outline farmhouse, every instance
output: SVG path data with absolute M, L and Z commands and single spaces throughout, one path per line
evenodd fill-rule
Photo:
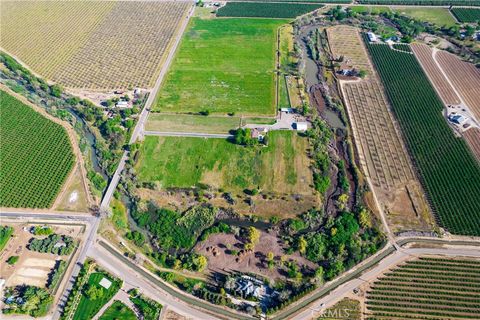
M 262 282 L 256 279 L 247 276 L 243 276 L 239 278 L 238 278 L 236 282 L 236 286 L 235 291 L 240 295 L 243 297 L 250 297 L 250 296 L 254 297 L 259 298 L 265 294 L 265 289 Z
M 378 42 L 378 38 L 373 32 L 369 32 L 368 31 L 367 36 L 370 42 Z
M 451 122 L 455 124 L 460 125 L 464 124 L 468 119 L 468 118 L 462 115 L 458 114 L 452 114 L 448 117 Z
M 266 128 L 255 128 L 251 130 L 251 138 L 256 139 L 261 142 L 263 141 L 265 137 L 268 132 L 268 129 Z

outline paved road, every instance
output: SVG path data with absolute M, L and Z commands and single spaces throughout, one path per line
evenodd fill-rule
M 193 13 L 195 6 L 193 2 L 190 10 L 181 25 L 172 47 L 169 52 L 164 64 L 163 64 L 158 78 L 149 96 L 141 113 L 138 121 L 132 133 L 129 144 L 135 143 L 143 132 L 145 123 L 147 119 L 151 107 L 155 100 L 158 91 L 165 76 L 174 57 L 174 55 L 184 32 L 188 24 L 188 22 Z M 108 210 L 111 199 L 120 179 L 120 176 L 125 166 L 126 161 L 128 158 L 128 151 L 125 151 L 123 154 L 116 171 L 111 180 L 102 200 L 101 205 L 101 210 Z
M 215 138 L 224 139 L 231 138 L 234 136 L 230 134 L 213 134 L 205 133 L 183 132 L 171 132 L 149 131 L 144 131 L 144 135 L 151 135 L 158 136 L 179 137 L 188 137 L 209 138 Z
M 383 259 L 374 267 L 351 280 L 342 284 L 322 297 L 321 297 L 302 311 L 296 314 L 293 312 L 286 312 L 277 316 L 273 319 L 309 320 L 313 317 L 319 317 L 322 311 L 332 306 L 343 298 L 347 294 L 352 293 L 355 288 L 366 282 L 372 281 L 385 270 L 390 268 L 403 261 L 410 256 L 429 255 L 463 256 L 480 258 L 480 250 L 475 248 L 466 248 L 459 247 L 455 248 L 419 248 L 401 249 Z
M 214 320 L 218 318 L 194 308 L 187 304 L 175 298 L 171 295 L 167 293 L 135 271 L 127 266 L 111 253 L 100 246 L 97 245 L 90 248 L 89 252 L 89 256 L 93 258 L 105 269 L 117 277 L 121 278 L 124 282 L 124 286 L 135 288 L 139 288 L 140 292 L 157 301 L 172 310 L 178 313 L 196 320 Z

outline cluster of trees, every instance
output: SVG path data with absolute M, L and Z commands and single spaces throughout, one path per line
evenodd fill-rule
M 144 234 L 140 232 L 136 231 L 129 231 L 131 232 L 127 232 L 125 236 L 127 239 L 132 241 L 135 245 L 140 247 L 144 245 L 146 240 L 146 238 Z
M 2 311 L 5 314 L 23 314 L 35 317 L 43 317 L 47 314 L 54 299 L 46 289 L 28 285 L 22 285 L 15 287 L 10 287 L 5 289 L 5 296 L 9 302 L 5 303 L 5 306 Z
M 330 186 L 331 182 L 329 174 L 331 163 L 327 148 L 328 144 L 332 138 L 332 132 L 324 120 L 319 117 L 315 117 L 312 121 L 312 126 L 306 133 L 310 139 L 312 147 L 310 154 L 311 158 L 314 160 L 313 167 L 313 177 L 315 189 L 322 194 L 326 192 Z
M 245 236 L 246 242 L 243 247 L 247 250 L 253 250 L 258 243 L 260 239 L 260 235 L 261 235 L 259 230 L 252 226 L 249 226 L 245 231 Z
M 144 320 L 155 320 L 159 319 L 160 313 L 163 306 L 159 303 L 139 293 L 137 289 L 133 289 L 129 291 L 130 299 L 140 313 Z
M 45 253 L 50 253 L 60 255 L 67 255 L 71 254 L 76 244 L 72 237 L 64 235 L 55 234 L 51 234 L 46 238 L 40 239 L 32 238 L 29 243 L 28 248 L 30 250 Z
M 235 131 L 233 140 L 235 144 L 246 146 L 254 146 L 259 144 L 260 142 L 257 138 L 253 138 L 252 135 L 252 130 L 249 128 L 240 128 Z M 266 142 L 267 137 L 265 136 L 263 140 L 263 144 L 267 144 Z
M 62 278 L 63 275 L 66 270 L 67 266 L 67 262 L 63 260 L 57 260 L 55 265 L 54 267 L 48 276 L 47 284 L 46 286 L 47 288 L 52 290 L 52 289 L 56 288 Z
M 89 275 L 88 272 L 92 264 L 92 260 L 87 260 L 82 266 L 70 292 L 62 312 L 61 319 L 69 319 L 69 315 L 71 312 L 75 312 L 74 305 L 75 298 L 81 289 L 83 285 L 86 281 Z
M 0 226 L 0 252 L 1 252 L 11 237 L 13 233 L 13 228 L 9 226 Z
M 217 209 L 207 205 L 192 207 L 182 214 L 178 212 L 165 209 L 157 208 L 154 204 L 149 204 L 146 211 L 133 210 L 132 216 L 140 227 L 145 228 L 152 234 L 154 243 L 157 247 L 166 251 L 172 249 L 178 250 L 183 249 L 190 249 L 196 243 L 199 236 L 204 230 L 213 225 L 217 211 Z
M 53 229 L 51 227 L 47 226 L 35 226 L 33 229 L 33 234 L 39 236 L 46 235 L 50 235 L 53 233 Z
M 16 264 L 18 262 L 19 258 L 19 256 L 10 256 L 6 261 L 7 264 L 12 265 Z

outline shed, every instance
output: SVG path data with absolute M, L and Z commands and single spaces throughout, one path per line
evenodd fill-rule
M 306 131 L 308 128 L 308 124 L 305 122 L 296 122 L 295 125 L 295 129 L 298 131 Z
M 378 40 L 377 36 L 372 32 L 368 32 L 367 35 L 368 38 L 370 42 L 377 42 Z

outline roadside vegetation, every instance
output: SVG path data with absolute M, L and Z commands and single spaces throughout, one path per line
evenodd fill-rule
M 447 6 L 451 5 L 464 6 L 480 6 L 480 1 L 476 0 L 358 0 L 358 3 L 365 4 L 375 4 L 386 5 L 390 4 L 395 5 L 422 5 L 427 6 L 431 5 L 438 6 Z
M 2 90 L 0 94 L 0 115 L 2 122 L 0 134 L 3 141 L 9 143 L 2 143 L 0 147 L 0 178 L 2 185 L 0 192 L 0 206 L 6 207 L 47 208 L 51 206 L 64 183 L 74 164 L 75 157 L 73 153 L 71 143 L 65 129 L 59 124 L 53 122 L 40 114 L 27 105 Z
M 294 18 L 296 17 L 323 7 L 321 4 L 308 4 L 304 3 L 300 4 L 296 3 L 284 3 L 280 4 L 276 3 L 260 2 L 228 2 L 227 4 L 219 9 L 216 14 L 219 17 L 253 17 L 276 18 Z
M 0 252 L 2 252 L 5 247 L 12 236 L 13 234 L 13 228 L 9 226 L 0 226 Z
M 129 291 L 130 299 L 140 313 L 144 320 L 155 320 L 159 319 L 160 314 L 163 307 L 161 304 L 149 298 L 144 295 L 139 293 L 137 289 L 133 289 Z

